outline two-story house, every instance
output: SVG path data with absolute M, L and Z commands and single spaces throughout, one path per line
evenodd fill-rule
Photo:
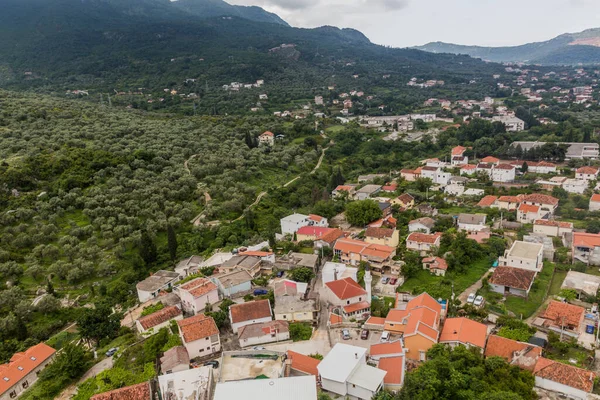
M 186 313 L 194 315 L 205 311 L 207 304 L 211 306 L 219 301 L 218 288 L 212 281 L 207 278 L 200 277 L 192 280 L 179 286 L 175 287 L 174 292 L 179 295 L 183 309 Z
M 188 353 L 190 358 L 205 357 L 217 353 L 221 350 L 219 331 L 213 318 L 199 313 L 198 315 L 178 321 L 180 335 L 182 342 Z

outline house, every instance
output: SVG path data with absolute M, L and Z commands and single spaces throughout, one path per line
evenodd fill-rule
M 516 196 L 500 196 L 496 204 L 497 208 L 504 210 L 510 211 L 517 210 L 521 202 L 520 198 Z
M 398 205 L 402 208 L 409 209 L 413 208 L 415 204 L 415 200 L 413 196 L 407 193 L 404 193 L 396 198 L 391 200 L 391 204 Z
M 408 225 L 409 232 L 419 232 L 423 233 L 430 234 L 435 225 L 435 220 L 429 217 L 424 217 L 414 220 L 410 221 Z
M 420 177 L 420 173 L 415 170 L 406 169 L 402 169 L 400 174 L 403 179 L 410 182 L 415 181 Z
M 483 208 L 488 208 L 493 207 L 496 203 L 499 197 L 491 195 L 488 195 L 484 197 L 478 202 L 477 206 Z
M 248 271 L 238 269 L 227 273 L 222 273 L 208 277 L 217 287 L 219 294 L 223 297 L 239 297 L 251 292 L 252 286 L 252 277 Z
M 319 311 L 318 302 L 313 299 L 302 300 L 299 296 L 277 296 L 276 298 L 274 310 L 275 320 L 279 320 L 293 322 L 308 322 L 313 323 L 318 321 Z
M 190 358 L 188 352 L 184 346 L 176 346 L 166 351 L 160 359 L 161 370 L 162 374 L 169 374 L 186 370 L 190 369 Z
M 536 173 L 541 174 L 547 174 L 556 173 L 557 171 L 557 167 L 555 164 L 548 162 L 544 161 L 536 162 L 527 161 L 528 168 L 528 172 Z
M 367 227 L 379 228 L 384 227 L 388 227 L 395 228 L 397 223 L 397 221 L 392 215 L 388 215 L 388 216 L 372 222 L 367 225 Z
M 275 342 L 285 341 L 290 339 L 289 324 L 287 321 L 276 321 L 271 321 L 245 325 L 238 329 L 238 337 L 241 348 Z
M 369 262 L 375 274 L 379 275 L 389 266 L 393 258 L 396 254 L 396 248 L 384 245 L 367 243 L 359 240 L 345 238 L 341 238 L 336 241 L 333 249 L 334 256 L 337 256 L 341 262 L 352 265 L 357 265 L 362 261 Z
M 439 276 L 444 276 L 448 268 L 448 266 L 445 260 L 439 257 L 427 257 L 422 260 L 423 265 L 423 269 L 429 270 L 433 274 Z
M 388 246 L 393 247 L 397 247 L 399 244 L 399 232 L 394 228 L 367 228 L 365 231 L 365 242 L 371 244 Z
M 341 197 L 345 195 L 348 198 L 353 198 L 354 195 L 356 190 L 354 185 L 338 185 L 332 192 L 332 196 L 333 198 L 337 198 Z
M 416 209 L 420 214 L 432 217 L 436 216 L 438 214 L 438 210 L 429 204 L 421 204 L 416 207 Z
M 147 400 L 153 398 L 152 390 L 149 382 L 144 382 L 137 384 L 133 385 L 124 387 L 92 396 L 89 400 Z
M 460 171 L 460 175 L 465 175 L 470 176 L 476 173 L 477 171 L 477 166 L 472 164 L 469 164 L 461 166 Z
M 225 273 L 232 272 L 236 270 L 242 270 L 248 272 L 252 277 L 256 277 L 259 273 L 261 268 L 261 263 L 262 261 L 260 257 L 252 256 L 239 255 L 235 255 L 230 259 L 226 261 L 219 266 L 219 272 Z
M 196 278 L 182 285 L 175 287 L 174 292 L 177 293 L 181 300 L 183 311 L 190 314 L 196 314 L 200 312 L 204 312 L 207 304 L 212 305 L 219 301 L 218 288 L 212 281 L 207 278 Z
M 587 274 L 571 270 L 567 274 L 562 284 L 561 289 L 568 289 L 573 290 L 577 293 L 577 297 L 580 299 L 587 297 L 595 297 L 600 287 L 600 277 L 595 275 Z
M 140 303 L 144 303 L 147 301 L 158 297 L 161 291 L 166 291 L 172 288 L 175 283 L 181 279 L 179 273 L 171 271 L 159 270 L 151 276 L 136 284 L 137 293 Z
M 195 255 L 180 261 L 175 268 L 175 272 L 179 274 L 182 279 L 188 276 L 197 272 L 201 267 L 201 265 L 204 260 L 201 256 L 195 256 Z
M 573 223 L 569 222 L 565 222 L 552 220 L 535 220 L 533 226 L 533 233 L 540 234 L 548 236 L 557 237 L 561 237 L 568 233 L 573 233 Z
M 269 300 L 265 299 L 263 300 L 259 300 L 238 304 L 231 305 L 229 308 L 229 318 L 233 332 L 240 334 L 239 333 L 239 329 L 247 325 L 272 321 L 272 309 Z
M 543 245 L 536 243 L 529 243 L 522 241 L 514 241 L 510 249 L 505 250 L 504 256 L 499 257 L 499 265 L 512 267 L 530 270 L 536 272 L 536 273 L 541 271 L 543 266 Z
M 401 389 L 406 371 L 406 362 L 403 348 L 400 339 L 392 342 L 372 344 L 369 351 L 369 359 L 371 362 L 375 361 L 378 368 L 387 372 L 384 379 L 384 388 L 391 391 L 392 390 L 397 391 Z
M 241 251 L 237 254 L 240 256 L 245 256 L 258 257 L 262 262 L 269 263 L 273 264 L 275 261 L 275 253 L 271 251 L 253 250 L 244 250 L 246 251 Z
M 304 267 L 309 268 L 316 272 L 317 267 L 319 259 L 319 255 L 315 254 L 300 253 L 294 252 L 289 252 L 289 253 L 278 258 L 275 265 L 278 269 L 289 270 Z
M 532 223 L 537 220 L 541 218 L 541 214 L 546 215 L 543 211 L 541 213 L 540 207 L 536 205 L 531 205 L 522 203 L 524 204 L 520 204 L 517 210 L 517 221 L 524 223 Z
M 494 335 L 490 335 L 487 341 L 484 356 L 487 357 L 501 357 L 510 364 L 529 371 L 533 372 L 533 371 L 538 360 L 542 354 L 542 348 L 536 345 L 517 341 Z
M 594 385 L 594 381 L 597 376 L 593 371 L 586 370 L 570 365 L 540 357 L 537 362 L 533 371 L 535 378 L 535 386 L 544 389 L 561 393 L 571 399 L 584 400 L 588 398 L 588 394 L 592 392 Z
M 589 181 L 585 180 L 575 179 L 567 179 L 562 183 L 562 188 L 569 193 L 579 194 L 583 194 L 589 186 Z
M 158 376 L 158 386 L 160 390 L 160 397 L 156 396 L 156 398 L 167 400 L 184 399 L 194 400 L 209 399 L 214 389 L 213 367 L 209 366 L 201 366 L 201 367 L 180 371 Z
M 423 293 L 407 302 L 400 302 L 397 294 L 395 309 L 390 310 L 385 320 L 384 330 L 395 334 L 401 334 L 403 338 L 406 357 L 414 361 L 426 361 L 426 353 L 438 340 L 442 311 L 441 305 L 427 293 Z
M 386 178 L 387 175 L 385 174 L 367 174 L 363 175 L 359 175 L 357 179 L 358 181 L 358 183 L 370 182 L 376 180 L 374 179 L 382 178 Z
M 288 360 L 291 360 L 291 376 L 300 376 L 309 375 L 318 376 L 319 373 L 317 368 L 320 362 L 318 359 L 298 353 L 291 350 L 287 350 L 287 356 Z
M 464 155 L 464 153 L 467 149 L 465 147 L 461 146 L 457 146 L 451 149 L 451 157 L 459 156 L 459 157 Z
M 469 347 L 477 347 L 483 352 L 485 345 L 487 334 L 487 328 L 484 324 L 462 317 L 457 318 L 449 318 L 445 320 L 444 325 L 439 338 L 439 343 L 447 344 L 451 347 L 462 345 Z
M 492 117 L 492 121 L 496 122 L 500 122 L 504 124 L 506 128 L 506 131 L 511 132 L 519 132 L 525 130 L 525 122 L 522 120 L 514 116 L 510 116 L 506 115 L 507 116 L 496 116 Z
M 321 386 L 323 390 L 337 394 L 344 397 L 348 396 L 354 398 L 364 400 L 369 400 L 383 388 L 386 371 L 381 370 L 367 365 L 366 360 L 366 348 L 337 343 L 317 366 L 318 372 L 321 378 Z
M 591 212 L 596 211 L 600 211 L 600 194 L 593 194 L 590 199 L 589 204 L 589 211 Z
M 441 239 L 442 233 L 427 234 L 418 232 L 414 232 L 409 234 L 406 240 L 406 248 L 409 250 L 417 251 L 424 255 L 430 252 L 435 248 L 439 248 Z
M 600 265 L 600 234 L 596 234 L 580 232 L 573 232 L 572 241 L 572 258 L 573 262 L 576 260 L 583 262 L 589 265 Z
M 442 185 L 446 185 L 451 177 L 450 173 L 443 172 L 443 169 L 439 167 L 426 166 L 421 168 L 421 178 L 429 179 L 435 184 Z
M 186 349 L 191 359 L 199 357 L 205 357 L 217 353 L 221 350 L 219 331 L 213 318 L 199 313 L 198 315 L 178 321 L 179 331 L 182 342 Z
M 378 207 L 380 208 L 383 217 L 386 217 L 392 214 L 392 205 L 390 202 L 384 201 L 378 201 Z
M 280 222 L 282 234 L 286 235 L 287 234 L 292 235 L 298 231 L 302 227 L 307 226 L 324 227 L 328 227 L 328 222 L 326 218 L 316 215 L 311 214 L 309 215 L 297 214 L 293 214 L 288 216 L 281 219 Z
M 183 314 L 181 309 L 178 306 L 174 305 L 173 306 L 164 307 L 164 308 L 148 315 L 146 315 L 136 320 L 136 325 L 138 332 L 142 334 L 146 333 L 153 334 L 158 332 L 161 328 L 169 326 L 171 320 L 179 321 L 179 320 L 183 319 Z
M 577 338 L 580 334 L 584 319 L 585 309 L 582 307 L 554 300 L 551 300 L 545 311 L 541 313 L 538 317 L 540 320 L 535 323 L 555 332 L 567 334 L 569 336 Z
M 509 164 L 497 164 L 499 165 L 494 165 L 491 171 L 491 179 L 495 182 L 511 182 L 515 180 L 516 175 L 516 171 L 515 167 Z
M 303 297 L 308 289 L 308 283 L 300 282 L 296 282 L 288 279 L 284 279 L 274 283 L 273 286 L 274 295 L 276 298 L 286 296 Z
M 321 271 L 323 287 L 325 287 L 326 283 L 340 279 L 349 278 L 353 279 L 356 283 L 357 277 L 358 268 L 348 266 L 344 263 L 326 262 Z
M 535 277 L 536 273 L 535 271 L 507 266 L 498 266 L 495 269 L 490 279 L 489 280 L 490 290 L 505 296 L 509 295 L 513 295 L 527 298 Z
M 354 198 L 356 200 L 365 200 L 376 194 L 380 191 L 382 186 L 373 184 L 368 184 L 355 191 Z
M 588 181 L 592 180 L 596 180 L 598 179 L 598 175 L 600 170 L 598 168 L 589 166 L 585 166 L 578 168 L 576 171 L 575 177 L 576 179 Z
M 465 165 L 469 164 L 468 163 L 468 157 L 464 156 L 453 156 L 451 159 L 451 166 L 455 167 Z
M 265 131 L 265 132 L 260 135 L 259 135 L 258 139 L 260 144 L 265 144 L 271 146 L 273 146 L 275 141 L 275 136 L 272 132 L 268 131 Z
M 213 400 L 228 400 L 241 398 L 248 399 L 275 400 L 287 399 L 302 400 L 313 400 L 317 399 L 317 386 L 316 377 L 310 375 L 305 376 L 283 377 L 275 379 L 250 379 L 222 382 L 217 383 Z
M 17 398 L 19 396 L 37 381 L 40 373 L 52 362 L 55 356 L 56 350 L 42 342 L 29 348 L 23 352 L 15 353 L 7 364 L 0 364 L 0 399 L 4 400 Z
M 464 194 L 465 190 L 465 186 L 460 184 L 451 183 L 451 184 L 446 185 L 444 188 L 444 193 L 445 193 L 451 196 L 461 196 Z
M 551 196 L 537 193 L 533 193 L 535 194 L 523 195 L 520 198 L 522 204 L 538 206 L 540 209 L 540 214 L 540 219 L 547 215 L 553 215 L 557 208 L 559 203 L 558 199 Z
M 497 158 L 492 156 L 487 156 L 480 160 L 483 163 L 495 165 L 498 165 L 500 162 L 501 161 Z
M 487 228 L 486 222 L 487 214 L 472 214 L 460 213 L 457 220 L 459 230 L 470 232 L 477 232 Z
M 395 183 L 389 183 L 383 186 L 382 187 L 382 191 L 388 193 L 392 193 L 396 191 L 398 187 L 399 186 Z
M 347 316 L 356 315 L 361 315 L 370 311 L 370 303 L 371 299 L 368 292 L 357 283 L 357 282 L 350 278 L 345 278 L 329 282 L 325 284 L 325 290 L 322 294 L 323 298 L 333 305 L 335 306 L 344 308 L 344 312 Z

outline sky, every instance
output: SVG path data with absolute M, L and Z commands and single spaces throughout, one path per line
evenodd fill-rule
M 496 46 L 518 45 L 531 42 L 548 40 L 563 33 L 580 31 L 591 28 L 600 28 L 600 0 L 226 0 L 231 4 L 259 6 L 277 14 L 293 26 L 310 28 L 325 25 L 358 29 L 374 43 L 398 47 L 407 47 L 437 41 L 469 45 Z

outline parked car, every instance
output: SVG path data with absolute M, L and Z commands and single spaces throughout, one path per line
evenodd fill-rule
M 384 277 L 381 278 L 381 283 L 383 284 L 387 284 L 389 279 L 389 278 L 384 276 Z
M 112 356 L 118 351 L 118 347 L 117 347 L 109 349 L 106 353 L 105 353 L 107 357 L 111 357 Z
M 396 284 L 397 280 L 397 278 L 391 278 L 389 282 L 389 284 L 394 285 Z
M 362 340 L 364 340 L 368 339 L 369 335 L 369 330 L 365 329 L 363 329 L 360 336 Z
M 255 346 L 251 349 L 254 350 L 266 350 L 266 348 L 261 346 Z
M 280 271 L 277 273 L 277 277 L 280 278 L 284 276 L 285 271 Z
M 478 295 L 474 301 L 474 306 L 479 307 L 483 305 L 484 301 L 484 300 L 483 296 L 479 295 L 479 297 Z
M 467 299 L 467 302 L 468 304 L 472 304 L 475 300 L 476 296 L 475 293 L 471 293 L 471 295 L 470 293 Z
M 255 296 L 264 295 L 268 294 L 268 290 L 264 289 L 255 289 L 253 293 Z
M 383 331 L 382 336 L 381 334 L 380 342 L 388 342 L 390 338 L 390 332 L 386 331 Z
M 343 329 L 342 332 L 342 336 L 343 340 L 349 340 L 351 337 L 349 331 L 347 329 Z
M 213 361 L 208 361 L 203 364 L 203 366 L 212 366 L 213 368 L 214 369 L 219 368 L 219 362 L 215 360 L 211 360 Z

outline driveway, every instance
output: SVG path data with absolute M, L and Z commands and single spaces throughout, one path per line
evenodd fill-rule
M 463 304 L 466 303 L 468 297 L 470 293 L 474 293 L 482 287 L 482 281 L 484 277 L 488 275 L 488 273 L 485 273 L 479 280 L 468 288 L 462 293 L 458 296 L 458 298 Z M 494 268 L 490 268 L 488 272 L 493 274 Z
M 108 357 L 96 364 L 85 373 L 79 380 L 76 384 L 70 386 L 61 393 L 55 400 L 68 400 L 72 398 L 77 392 L 77 386 L 87 380 L 98 375 L 99 374 L 104 371 L 112 368 L 113 364 L 113 360 L 112 357 Z
M 372 344 L 380 343 L 381 331 L 370 331 L 368 339 L 364 340 L 360 338 L 360 334 L 363 329 L 355 328 L 347 328 L 350 334 L 351 339 L 344 340 L 342 337 L 342 328 L 331 329 L 330 335 L 331 334 L 333 344 L 340 343 L 361 347 L 369 349 Z

